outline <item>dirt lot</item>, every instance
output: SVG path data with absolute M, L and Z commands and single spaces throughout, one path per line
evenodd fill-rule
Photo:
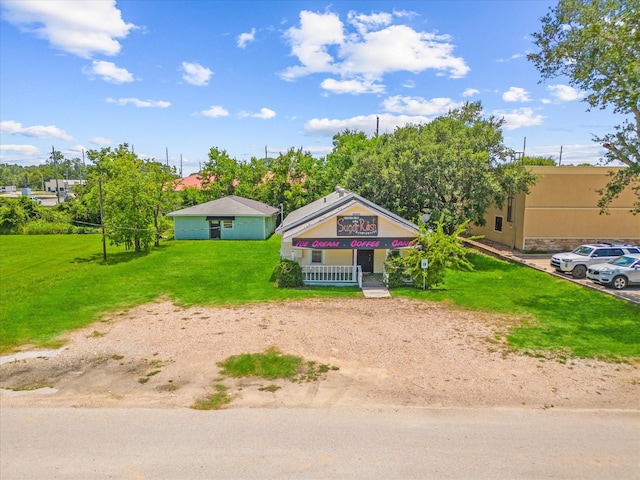
M 566 363 L 508 352 L 501 339 L 516 320 L 500 316 L 467 312 L 442 305 L 395 299 L 374 299 L 310 300 L 228 308 L 182 308 L 163 300 L 115 314 L 69 335 L 67 344 L 55 357 L 26 359 L 6 363 L 0 367 L 0 400 L 3 407 L 24 406 L 126 407 L 178 408 L 189 406 L 197 399 L 213 392 L 215 383 L 227 384 L 234 399 L 230 407 L 297 407 L 324 408 L 336 406 L 493 406 L 640 409 L 640 370 L 637 365 L 607 363 L 591 360 L 569 359 Z M 220 379 L 216 363 L 234 354 L 263 351 L 269 347 L 340 368 L 319 381 L 307 382 Z M 257 389 L 273 384 L 283 387 L 273 393 Z

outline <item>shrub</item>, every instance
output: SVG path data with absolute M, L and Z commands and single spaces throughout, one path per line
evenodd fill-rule
M 292 288 L 301 287 L 303 284 L 302 268 L 298 263 L 292 260 L 282 259 L 277 265 L 274 273 L 275 277 L 275 283 L 278 288 Z
M 397 288 L 403 286 L 408 275 L 407 270 L 407 265 L 405 259 L 396 251 L 390 253 L 385 261 L 384 268 L 388 276 L 387 281 L 387 286 L 390 288 Z

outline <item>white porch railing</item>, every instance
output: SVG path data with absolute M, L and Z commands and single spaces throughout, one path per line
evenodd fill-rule
M 346 265 L 302 265 L 303 280 L 305 284 L 314 285 L 357 285 L 362 288 L 362 271 L 360 266 Z

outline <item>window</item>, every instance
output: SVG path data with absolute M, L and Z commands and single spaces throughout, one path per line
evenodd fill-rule
M 312 250 L 311 255 L 311 263 L 322 263 L 322 251 L 320 250 Z
M 503 217 L 501 216 L 497 216 L 495 217 L 494 230 L 498 232 L 502 232 L 503 230 Z
M 222 223 L 222 228 L 225 229 L 233 229 L 234 225 L 234 221 L 232 220 L 223 220 Z

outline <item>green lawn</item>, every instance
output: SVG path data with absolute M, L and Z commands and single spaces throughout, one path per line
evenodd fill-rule
M 211 304 L 235 304 L 315 297 L 362 295 L 356 288 L 312 288 L 293 290 L 275 288 L 271 275 L 279 259 L 280 237 L 276 235 L 267 241 L 169 241 L 147 254 L 138 254 L 108 245 L 108 263 L 103 263 L 101 237 L 96 235 L 48 235 L 44 236 L 0 236 L 0 352 L 28 343 L 46 346 L 50 341 L 63 332 L 88 324 L 107 311 L 137 305 L 165 295 L 180 305 Z
M 294 290 L 274 288 L 271 275 L 278 260 L 280 237 L 276 235 L 267 241 L 169 241 L 147 254 L 136 254 L 108 245 L 108 261 L 103 263 L 101 239 L 98 235 L 53 235 L 49 236 L 0 236 L 0 353 L 24 344 L 54 346 L 58 335 L 96 320 L 103 313 L 140 304 L 164 295 L 181 305 L 208 305 L 235 304 L 315 297 L 362 296 L 356 288 L 309 288 Z M 481 255 L 474 255 L 475 270 L 470 272 L 448 272 L 444 287 L 430 291 L 399 289 L 392 294 L 427 301 L 444 301 L 468 309 L 498 312 L 529 320 L 526 324 L 507 332 L 509 343 L 515 348 L 526 351 L 553 350 L 571 352 L 576 356 L 591 357 L 640 359 L 640 308 L 592 290 L 586 289 L 537 271 Z
M 448 271 L 442 288 L 429 291 L 406 289 L 398 290 L 396 294 L 423 300 L 444 301 L 468 309 L 487 311 L 519 316 L 525 320 L 522 326 L 512 329 L 507 337 L 510 345 L 519 350 L 525 351 L 556 350 L 583 357 L 640 359 L 640 307 L 630 303 L 549 275 L 539 271 L 483 255 L 477 254 L 472 257 L 473 271 Z

